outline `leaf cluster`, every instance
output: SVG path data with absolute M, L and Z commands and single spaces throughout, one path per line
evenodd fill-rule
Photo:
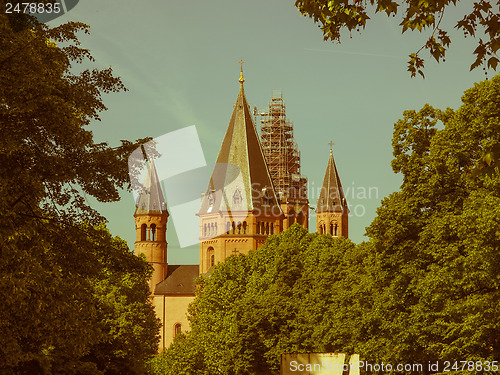
M 401 0 L 397 1 L 389 0 L 296 0 L 295 5 L 303 16 L 308 16 L 318 23 L 324 35 L 324 40 L 329 40 L 340 43 L 343 29 L 347 29 L 351 33 L 365 28 L 370 18 L 368 14 L 371 9 L 374 13 L 385 12 L 388 17 L 402 16 L 400 24 L 402 33 L 416 30 L 420 32 L 429 30 L 430 34 L 425 44 L 409 55 L 408 70 L 413 78 L 418 72 L 423 78 L 424 59 L 418 55 L 425 48 L 437 62 L 445 61 L 446 52 L 451 43 L 448 31 L 441 26 L 441 22 L 446 11 L 455 6 L 461 0 Z M 500 47 L 500 0 L 494 6 L 491 1 L 479 0 L 473 2 L 471 11 L 456 22 L 455 28 L 463 31 L 465 37 L 470 36 L 478 39 L 479 31 L 484 31 L 486 39 L 479 38 L 477 46 L 473 52 L 476 58 L 471 65 L 471 70 L 481 65 L 495 70 L 499 61 L 497 52 Z

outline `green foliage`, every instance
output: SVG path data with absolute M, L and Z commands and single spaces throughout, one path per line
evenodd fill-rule
M 363 257 L 348 239 L 334 239 L 329 235 L 310 234 L 298 225 L 294 225 L 289 230 L 278 235 L 269 237 L 265 245 L 247 256 L 232 256 L 223 263 L 216 266 L 212 274 L 200 280 L 197 298 L 190 308 L 191 331 L 174 342 L 172 346 L 152 362 L 151 374 L 275 374 L 279 372 L 280 353 L 302 351 L 349 350 L 354 347 L 351 342 L 342 342 L 348 330 L 353 327 L 347 319 L 337 320 L 339 312 L 337 308 L 345 298 L 355 299 L 358 289 L 349 290 L 344 287 L 353 281 L 344 279 L 350 269 L 361 262 Z M 351 315 L 359 315 L 353 305 Z
M 84 129 L 90 122 L 99 119 L 99 112 L 106 109 L 101 99 L 103 93 L 115 92 L 125 89 L 120 80 L 112 75 L 111 69 L 77 71 L 77 63 L 93 59 L 88 51 L 78 46 L 77 31 L 88 32 L 88 26 L 73 22 L 53 28 L 38 24 L 32 17 L 0 14 L 0 163 L 0 301 L 0 367 L 4 374 L 132 374 L 141 373 L 145 358 L 155 353 L 158 326 L 149 298 L 147 283 L 150 271 L 146 263 L 132 254 L 123 241 L 112 237 L 103 226 L 97 226 L 105 220 L 87 204 L 86 194 L 104 202 L 119 199 L 118 189 L 128 185 L 127 155 L 138 145 L 125 141 L 117 148 L 94 143 L 91 131 Z M 1 1 L 0 8 L 4 8 L 5 2 Z
M 466 91 L 462 99 L 464 104 L 457 110 L 438 111 L 427 105 L 419 112 L 411 111 L 405 112 L 405 117 L 396 124 L 393 141 L 394 153 L 393 169 L 405 176 L 400 190 L 384 200 L 373 223 L 367 230 L 385 276 L 381 281 L 379 297 L 375 300 L 374 307 L 391 311 L 391 317 L 381 329 L 380 334 L 386 334 L 394 351 L 376 354 L 380 360 L 396 362 L 413 360 L 424 361 L 496 360 L 500 357 L 498 305 L 500 281 L 499 260 L 499 223 L 500 173 L 492 162 L 487 173 L 474 173 L 482 164 L 486 153 L 498 148 L 500 141 L 500 117 L 497 103 L 500 92 L 500 75 L 489 81 L 485 81 Z M 445 126 L 438 130 L 439 120 Z
M 370 8 L 376 12 L 385 12 L 389 16 L 395 17 L 401 13 L 401 29 L 403 34 L 408 30 L 421 32 L 430 29 L 430 35 L 425 44 L 417 51 L 409 55 L 408 70 L 413 78 L 418 73 L 423 77 L 424 60 L 418 55 L 422 49 L 426 49 L 437 62 L 444 61 L 447 48 L 451 45 L 451 41 L 448 32 L 441 27 L 441 21 L 446 10 L 456 5 L 460 0 L 401 0 L 397 1 L 387 0 L 296 0 L 295 5 L 303 15 L 311 17 L 315 23 L 319 23 L 325 40 L 331 40 L 340 43 L 343 29 L 347 29 L 350 33 L 354 30 L 359 32 L 360 28 L 365 28 L 369 19 L 368 12 Z M 485 0 L 473 1 L 472 11 L 456 22 L 455 28 L 463 31 L 465 37 L 469 36 L 477 38 L 476 33 L 481 29 L 486 35 L 486 40 L 479 39 L 477 47 L 473 52 L 476 57 L 470 68 L 471 70 L 481 65 L 495 70 L 499 61 L 497 52 L 500 47 L 500 2 L 497 1 L 496 6 Z

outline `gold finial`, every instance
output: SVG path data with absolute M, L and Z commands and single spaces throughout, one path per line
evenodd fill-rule
M 246 62 L 241 59 L 240 60 L 238 63 L 240 64 L 240 75 L 239 82 L 242 84 L 245 80 L 243 76 L 243 64 L 246 63 Z
M 332 150 L 334 144 L 335 144 L 332 140 L 328 143 L 330 146 L 330 154 L 334 153 L 333 152 Z

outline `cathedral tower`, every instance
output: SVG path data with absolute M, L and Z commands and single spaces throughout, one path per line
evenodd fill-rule
M 348 207 L 334 160 L 332 151 L 331 149 L 327 167 L 316 210 L 316 224 L 317 232 L 321 234 L 328 233 L 335 237 L 348 237 Z
M 307 196 L 307 179 L 301 175 L 300 166 L 300 152 L 293 136 L 293 123 L 286 118 L 285 106 L 282 93 L 278 96 L 273 94 L 269 106 L 268 112 L 259 114 L 265 118 L 261 122 L 261 142 L 263 150 L 275 190 L 278 195 L 281 206 L 285 216 L 283 227 L 284 230 L 288 229 L 292 224 L 298 223 L 308 230 L 309 216 L 309 204 Z
M 263 244 L 268 235 L 279 233 L 282 229 L 283 213 L 279 204 L 256 131 L 245 95 L 243 86 L 244 78 L 241 70 L 239 91 L 230 121 L 218 155 L 217 161 L 206 192 L 202 198 L 201 208 L 198 214 L 200 218 L 200 274 L 206 272 L 215 264 L 223 261 L 231 255 L 241 253 L 246 254 L 251 250 L 255 250 Z
M 135 255 L 144 254 L 147 261 L 152 265 L 154 270 L 150 283 L 151 295 L 155 290 L 155 286 L 159 283 L 164 280 L 167 274 L 167 248 L 166 233 L 168 217 L 169 216 L 154 163 L 152 160 L 149 164 L 145 181 L 144 186 L 138 198 L 134 215 L 137 235 L 135 246 Z

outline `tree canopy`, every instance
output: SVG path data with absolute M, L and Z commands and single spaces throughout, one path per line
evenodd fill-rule
M 310 234 L 296 223 L 291 229 L 276 236 L 271 236 L 263 247 L 247 256 L 233 256 L 217 266 L 209 277 L 200 279 L 196 300 L 190 307 L 191 332 L 176 339 L 174 343 L 164 354 L 153 361 L 153 372 L 159 374 L 236 374 L 240 373 L 259 374 L 274 374 L 278 372 L 281 352 L 311 351 L 328 351 L 338 347 L 330 334 L 323 335 L 324 332 L 335 332 L 338 327 L 345 333 L 350 322 L 345 320 L 323 319 L 328 310 L 333 312 L 339 301 L 330 291 L 344 283 L 343 277 L 351 266 L 360 262 L 362 258 L 351 241 L 343 239 L 335 240 L 331 237 Z M 325 289 L 314 288 L 319 282 Z M 356 291 L 344 291 L 351 296 Z
M 0 15 L 0 168 L 0 311 L 0 367 L 5 374 L 141 374 L 145 359 L 156 351 L 158 325 L 149 298 L 147 283 L 151 270 L 145 261 L 134 256 L 122 240 L 112 237 L 102 225 L 105 219 L 88 204 L 87 197 L 91 196 L 102 202 L 117 200 L 119 189 L 128 186 L 127 156 L 139 143 L 124 141 L 117 148 L 104 143 L 95 143 L 91 131 L 86 128 L 92 121 L 99 121 L 99 113 L 106 109 L 100 95 L 125 89 L 119 78 L 113 76 L 111 69 L 78 69 L 81 61 L 94 61 L 88 50 L 79 47 L 77 32 L 88 32 L 88 25 L 72 22 L 53 28 L 37 23 L 33 17 L 20 14 L 5 15 Z
M 461 0 L 311 0 L 296 0 L 295 5 L 303 15 L 308 16 L 318 23 L 326 40 L 341 42 L 342 30 L 346 29 L 350 32 L 357 31 L 366 27 L 370 19 L 370 12 L 379 13 L 384 12 L 389 17 L 400 17 L 402 34 L 408 31 L 428 31 L 429 36 L 424 46 L 417 46 L 416 51 L 409 55 L 408 70 L 413 78 L 418 73 L 423 77 L 424 60 L 420 54 L 421 50 L 428 50 L 430 54 L 437 62 L 444 61 L 447 50 L 451 43 L 449 30 L 445 30 L 441 22 L 445 14 Z M 478 39 L 477 47 L 472 51 L 476 58 L 470 68 L 471 70 L 482 65 L 486 68 L 496 69 L 499 59 L 497 52 L 500 47 L 500 1 L 477 0 L 472 2 L 469 13 L 464 14 L 462 18 L 456 21 L 455 28 L 462 31 L 465 37 L 472 37 Z

